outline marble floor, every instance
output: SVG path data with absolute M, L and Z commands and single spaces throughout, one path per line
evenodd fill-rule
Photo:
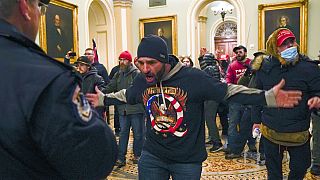
M 202 174 L 201 179 L 206 180 L 263 180 L 267 179 L 266 166 L 257 164 L 256 159 L 252 154 L 248 153 L 240 158 L 231 160 L 225 160 L 223 151 L 212 153 L 208 152 L 210 147 L 207 147 L 208 153 L 208 158 L 202 164 Z M 119 168 L 115 167 L 113 171 L 107 179 L 110 180 L 126 180 L 137 179 L 137 165 L 132 163 L 131 159 L 133 158 L 132 147 L 132 131 L 131 133 L 128 148 L 127 158 L 127 162 L 126 166 Z M 283 171 L 284 179 L 287 179 L 288 171 L 289 173 L 288 167 L 289 157 L 285 156 L 283 163 Z M 308 171 L 304 180 L 320 180 L 320 176 L 314 176 Z M 113 121 L 113 119 L 110 120 Z
M 263 165 L 258 165 L 253 157 L 242 157 L 237 159 L 229 160 L 225 160 L 223 152 L 218 152 L 214 153 L 208 153 L 208 159 L 202 163 L 202 168 L 203 166 L 201 179 L 206 180 L 262 180 L 267 179 L 266 171 L 266 167 Z M 133 158 L 132 149 L 132 141 L 130 141 L 127 157 L 127 163 L 125 167 L 119 168 L 115 167 L 112 173 L 107 179 L 110 180 L 120 180 L 137 179 L 137 165 L 132 163 L 131 159 Z M 287 179 L 288 171 L 288 158 L 284 158 L 283 163 L 283 172 L 285 179 Z M 320 180 L 320 176 L 313 176 L 308 172 L 304 180 L 314 180 L 318 179 Z

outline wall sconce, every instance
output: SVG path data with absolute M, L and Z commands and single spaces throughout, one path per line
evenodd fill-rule
M 228 4 L 229 5 L 221 6 L 215 6 L 211 7 L 211 11 L 212 10 L 214 15 L 220 14 L 222 18 L 223 22 L 225 17 L 225 16 L 227 13 L 232 14 L 234 7 L 232 5 Z

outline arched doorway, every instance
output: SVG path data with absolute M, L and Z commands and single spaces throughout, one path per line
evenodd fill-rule
M 87 28 L 86 32 L 88 32 L 87 37 L 87 47 L 92 47 L 92 39 L 95 39 L 97 45 L 99 58 L 99 62 L 105 65 L 106 68 L 110 71 L 116 64 L 114 56 L 115 48 L 115 32 L 114 28 L 115 26 L 113 14 L 112 5 L 111 5 L 104 1 L 98 0 L 88 0 L 88 7 L 87 11 L 88 15 Z
M 230 21 L 226 21 L 222 23 L 221 23 L 217 29 L 217 30 L 214 37 L 215 47 L 217 58 L 220 58 L 221 55 L 224 54 L 231 56 L 233 55 L 233 49 L 236 45 L 237 47 L 237 24 L 234 22 Z
M 212 2 L 214 2 L 214 0 L 194 0 L 188 10 L 187 25 L 187 54 L 191 54 L 191 56 L 194 60 L 198 56 L 200 47 L 199 46 L 199 41 L 198 36 L 199 32 L 198 23 L 198 18 L 201 10 L 208 4 Z M 224 0 L 227 2 L 233 5 L 237 14 L 236 20 L 238 29 L 237 34 L 237 42 L 242 45 L 245 41 L 245 9 L 242 1 L 240 0 Z

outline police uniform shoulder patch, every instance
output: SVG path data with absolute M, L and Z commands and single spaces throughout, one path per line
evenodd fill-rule
M 72 101 L 76 106 L 76 113 L 83 121 L 87 122 L 91 120 L 92 116 L 92 111 L 89 103 L 82 92 L 80 92 L 80 88 L 78 85 L 76 89 L 74 92 Z

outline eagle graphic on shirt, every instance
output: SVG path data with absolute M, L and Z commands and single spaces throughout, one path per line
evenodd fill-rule
M 151 87 L 147 88 L 143 94 L 143 101 L 147 111 L 147 115 L 149 115 L 151 123 L 152 128 L 154 129 L 157 134 L 161 134 L 164 138 L 171 134 L 177 137 L 181 137 L 185 136 L 188 131 L 186 124 L 183 124 L 185 105 L 187 98 L 187 93 L 181 89 L 176 87 L 163 87 L 161 92 L 161 87 Z

